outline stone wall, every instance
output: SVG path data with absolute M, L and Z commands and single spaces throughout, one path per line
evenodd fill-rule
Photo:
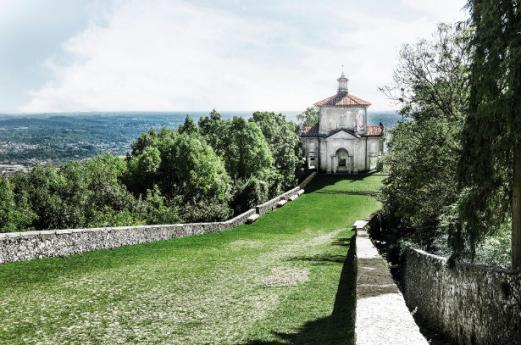
M 299 185 L 299 186 L 301 189 L 305 189 L 308 184 L 313 180 L 317 173 L 318 172 L 314 171 L 305 178 Z
M 403 276 L 404 294 L 409 307 L 423 323 L 451 338 L 459 344 L 468 345 L 521 345 L 521 271 L 514 272 L 469 264 L 457 264 L 453 267 L 449 267 L 445 258 L 437 256 L 418 250 L 411 249 L 406 253 Z
M 65 256 L 93 250 L 113 248 L 130 245 L 204 234 L 226 230 L 245 223 L 249 217 L 257 213 L 261 215 L 275 208 L 280 200 L 286 200 L 300 192 L 302 186 L 307 185 L 317 173 L 312 173 L 298 186 L 277 197 L 227 221 L 219 222 L 136 226 L 80 229 L 33 231 L 10 233 L 0 233 L 0 264 L 4 263 L 58 256 Z
M 223 231 L 245 223 L 248 217 L 255 214 L 255 209 L 251 209 L 232 219 L 223 222 L 156 225 L 135 226 L 61 230 L 33 231 L 13 233 L 0 233 L 0 263 L 12 262 L 58 256 L 63 256 L 101 249 L 105 249 L 150 242 Z
M 262 215 L 277 207 L 277 203 L 282 200 L 287 200 L 292 196 L 298 193 L 301 188 L 298 186 L 280 195 L 262 204 L 256 206 L 256 212 L 260 215 Z

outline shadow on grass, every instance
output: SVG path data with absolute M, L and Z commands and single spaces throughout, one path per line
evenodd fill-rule
M 364 174 L 354 175 L 340 174 L 336 175 L 330 174 L 318 174 L 305 189 L 306 194 L 315 192 L 323 188 L 328 186 L 333 185 L 338 182 L 344 180 L 356 181 L 364 179 L 366 177 L 372 174 Z
M 281 339 L 276 341 L 253 340 L 241 345 L 305 345 L 310 344 L 333 345 L 354 345 L 355 312 L 356 302 L 356 295 L 355 248 L 355 239 L 353 235 L 352 239 L 342 238 L 337 239 L 333 244 L 340 245 L 349 246 L 347 256 L 339 255 L 326 255 L 306 257 L 297 257 L 292 260 L 314 261 L 318 264 L 329 263 L 338 263 L 343 264 L 335 300 L 332 314 L 327 317 L 308 321 L 301 326 L 296 333 L 287 333 L 275 332 L 272 334 Z M 343 244 L 334 244 L 338 241 Z
M 372 176 L 380 176 L 380 174 L 376 172 L 372 172 L 370 173 L 366 173 L 354 175 L 342 174 L 329 174 L 321 173 L 316 176 L 305 189 L 305 194 L 316 192 L 316 193 L 331 194 L 340 194 L 363 195 L 375 195 L 376 191 L 371 190 L 363 191 L 353 191 L 331 190 L 321 190 L 326 187 L 334 185 L 338 182 L 346 180 L 353 182 L 362 180 L 367 177 Z

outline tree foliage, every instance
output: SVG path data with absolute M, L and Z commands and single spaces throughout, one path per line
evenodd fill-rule
M 198 127 L 189 115 L 187 115 L 183 124 L 183 125 L 178 128 L 178 132 L 181 133 L 190 134 L 197 133 L 198 131 Z
M 44 167 L 38 166 L 32 169 L 29 173 L 17 175 L 13 180 L 18 195 L 27 195 L 31 208 L 36 215 L 32 223 L 33 227 L 37 229 L 51 229 L 72 228 L 111 225 L 132 225 L 139 221 L 132 216 L 135 205 L 135 199 L 119 181 L 126 169 L 125 161 L 107 154 L 82 162 L 70 162 L 59 168 L 51 166 Z
M 445 207 L 455 201 L 458 195 L 456 180 L 456 168 L 461 148 L 459 137 L 464 119 L 468 96 L 469 57 L 467 47 L 471 31 L 463 27 L 440 25 L 432 41 L 422 40 L 412 45 L 405 45 L 401 52 L 399 64 L 394 74 L 394 84 L 381 89 L 389 96 L 401 104 L 401 112 L 405 119 L 391 131 L 391 138 L 388 144 L 389 153 L 385 161 L 390 170 L 382 194 L 385 212 L 403 227 L 416 229 L 415 238 L 422 245 L 428 248 L 432 246 L 436 238 L 439 221 Z
M 167 198 L 169 202 L 174 201 L 185 206 L 196 204 L 209 205 L 216 204 L 227 205 L 230 198 L 230 180 L 220 157 L 216 155 L 212 148 L 195 132 L 189 134 L 163 128 L 159 133 L 152 131 L 140 137 L 133 146 L 132 154 L 128 160 L 129 171 L 125 180 L 135 194 L 153 196 L 158 193 Z M 225 218 L 229 214 L 221 212 L 218 217 Z
M 223 120 L 218 112 L 215 109 L 210 112 L 209 116 L 205 117 L 201 117 L 199 121 L 199 130 L 207 142 L 221 158 L 224 156 L 225 142 L 225 134 L 227 130 L 228 122 Z
M 516 164 L 521 165 L 521 22 L 520 5 L 518 1 L 472 0 L 468 3 L 471 13 L 471 23 L 475 28 L 475 35 L 472 41 L 472 72 L 470 80 L 470 90 L 469 113 L 462 132 L 463 150 L 459 164 L 459 179 L 462 197 L 455 211 L 457 220 L 452 225 L 453 248 L 459 253 L 465 249 L 462 243 L 468 243 L 473 253 L 477 243 L 502 223 L 508 220 L 510 211 L 515 219 L 513 235 L 517 236 L 517 250 L 512 253 L 518 256 L 517 265 L 521 267 L 521 218 L 521 203 L 510 205 L 512 195 L 519 197 L 521 185 L 521 171 L 516 172 Z
M 224 145 L 223 150 L 226 169 L 230 175 L 234 180 L 245 179 L 262 174 L 264 169 L 271 169 L 273 160 L 270 150 L 261 130 L 257 124 L 246 120 L 240 117 L 234 117 L 226 127 L 223 136 Z
M 313 126 L 319 122 L 319 113 L 316 107 L 308 107 L 304 112 L 297 115 L 297 120 L 298 120 L 301 127 L 309 127 Z
M 5 232 L 15 231 L 23 229 L 28 229 L 32 227 L 32 222 L 36 216 L 30 207 L 25 193 L 16 194 L 13 189 L 13 186 L 9 179 L 0 177 L 0 231 Z
M 273 157 L 273 164 L 275 168 L 280 175 L 282 180 L 282 187 L 287 190 L 295 185 L 297 172 L 300 167 L 300 143 L 298 135 L 298 129 L 293 122 L 287 121 L 283 115 L 270 112 L 255 112 L 250 120 L 256 123 L 260 128 L 267 142 Z
M 0 231 L 11 231 L 33 229 L 52 229 L 187 222 L 216 221 L 228 218 L 233 211 L 242 212 L 293 186 L 298 162 L 298 139 L 294 124 L 285 120 L 281 114 L 269 113 L 256 113 L 251 121 L 238 117 L 226 121 L 214 110 L 196 125 L 188 115 L 183 125 L 176 130 L 164 128 L 158 131 L 154 129 L 140 135 L 131 146 L 131 150 L 124 159 L 107 154 L 83 161 L 69 162 L 60 166 L 37 166 L 27 173 L 20 173 L 11 179 L 0 178 Z

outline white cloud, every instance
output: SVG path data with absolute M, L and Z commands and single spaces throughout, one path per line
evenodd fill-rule
M 63 59 L 48 60 L 46 64 L 53 72 L 54 77 L 44 86 L 31 92 L 31 101 L 20 108 L 23 112 L 141 110 L 204 110 L 214 108 L 225 110 L 300 110 L 312 103 L 333 93 L 336 87 L 335 81 L 341 64 L 345 64 L 353 93 L 373 102 L 375 109 L 389 108 L 389 104 L 377 90 L 378 86 L 389 82 L 399 47 L 404 43 L 434 32 L 436 22 L 446 18 L 428 18 L 423 16 L 407 21 L 373 16 L 362 11 L 355 12 L 339 1 L 338 6 L 317 7 L 313 13 L 312 2 L 297 6 L 273 6 L 279 16 L 259 15 L 190 4 L 182 1 L 157 0 L 153 1 L 129 1 L 120 3 L 103 23 L 94 20 L 88 29 L 64 43 L 63 49 L 69 63 L 62 63 Z M 292 15 L 304 16 L 310 24 L 299 26 L 284 18 L 285 12 Z
M 465 12 L 464 7 L 467 1 L 457 0 L 401 0 L 405 5 L 421 13 L 422 14 L 438 20 L 448 20 L 453 21 L 460 20 L 464 17 L 463 15 Z

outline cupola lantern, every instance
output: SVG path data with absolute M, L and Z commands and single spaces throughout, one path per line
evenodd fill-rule
M 344 73 L 342 70 L 341 76 L 337 79 L 338 83 L 338 92 L 344 93 L 348 93 L 348 78 L 346 78 Z

